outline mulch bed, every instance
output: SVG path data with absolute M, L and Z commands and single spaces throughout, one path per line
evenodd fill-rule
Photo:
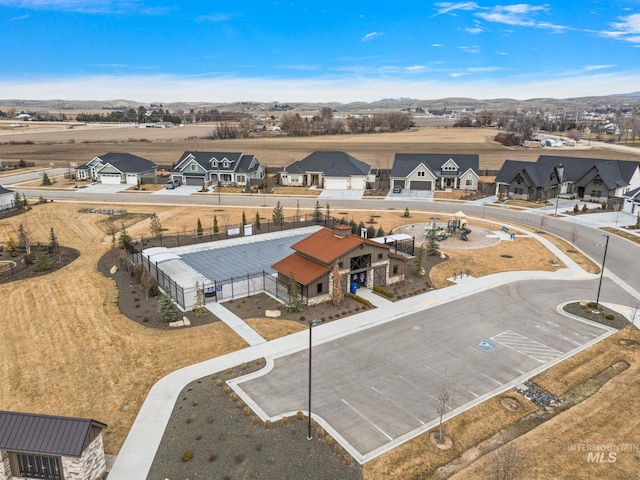
M 563 308 L 563 310 L 572 314 L 600 324 L 620 330 L 631 323 L 621 314 L 599 304 L 599 313 L 594 313 L 593 308 L 587 305 L 583 305 L 579 302 L 566 304 Z M 605 317 L 612 315 L 614 317 L 610 320 Z
M 237 367 L 231 371 L 200 379 L 186 386 L 180 394 L 147 478 L 151 480 L 180 480 L 189 478 L 226 479 L 265 479 L 361 480 L 362 468 L 355 461 L 349 466 L 344 464 L 344 451 L 335 454 L 335 443 L 329 446 L 323 438 L 318 438 L 312 428 L 313 440 L 307 440 L 308 430 L 308 419 L 298 420 L 294 417 L 288 417 L 286 426 L 281 420 L 274 422 L 268 429 L 261 420 L 254 424 L 252 412 L 245 416 L 243 405 L 239 408 L 224 389 L 225 383 L 217 386 L 216 379 L 225 380 L 257 370 L 264 364 L 263 360 L 259 366 L 254 361 L 244 369 Z M 185 462 L 182 456 L 188 451 L 192 453 L 192 459 Z
M 161 320 L 159 310 L 159 297 L 146 296 L 144 288 L 132 277 L 131 273 L 119 268 L 115 274 L 110 273 L 111 268 L 119 263 L 109 251 L 98 262 L 97 269 L 105 276 L 112 279 L 116 284 L 118 291 L 118 305 L 121 312 L 130 319 L 146 327 L 161 329 L 175 329 L 166 322 Z M 207 310 L 206 310 L 198 316 L 192 311 L 182 312 L 183 317 L 187 317 L 193 327 L 219 321 L 217 317 Z M 177 329 L 186 327 L 176 327 Z
M 8 253 L 4 252 L 0 253 L 0 261 L 11 261 L 16 263 L 13 271 L 9 269 L 0 273 L 0 284 L 20 280 L 33 278 L 48 274 L 60 269 L 76 260 L 80 254 L 78 250 L 68 247 L 59 246 L 59 253 L 54 252 L 49 255 L 49 268 L 40 271 L 34 263 L 28 264 L 24 263 L 25 254 L 21 253 L 16 257 L 11 257 Z M 32 247 L 32 260 L 35 256 L 38 249 L 37 245 Z

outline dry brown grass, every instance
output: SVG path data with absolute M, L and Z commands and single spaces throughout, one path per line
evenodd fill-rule
M 602 230 L 612 234 L 616 235 L 631 241 L 635 243 L 640 243 L 640 237 L 631 233 L 625 231 L 610 227 L 604 227 L 600 229 Z
M 519 471 L 527 472 L 528 478 L 565 478 L 580 479 L 605 478 L 613 480 L 623 480 L 635 478 L 637 474 L 638 452 L 618 452 L 614 463 L 587 463 L 587 451 L 571 451 L 570 446 L 574 444 L 597 445 L 632 444 L 637 448 L 639 441 L 637 412 L 640 411 L 640 384 L 637 380 L 640 370 L 640 346 L 631 347 L 620 345 L 617 341 L 627 338 L 629 326 L 609 338 L 554 367 L 535 378 L 536 382 L 556 393 L 561 393 L 587 379 L 619 361 L 626 361 L 630 367 L 605 384 L 598 392 L 581 403 L 562 413 L 514 441 L 519 451 L 525 453 Z M 491 455 L 482 458 L 451 478 L 457 480 L 472 478 L 488 478 L 491 470 Z M 632 336 L 636 341 L 640 340 L 640 332 L 633 327 Z
M 453 439 L 453 447 L 448 450 L 439 450 L 429 438 L 429 432 L 425 432 L 412 440 L 397 447 L 391 451 L 366 463 L 363 467 L 363 478 L 366 480 L 426 478 L 425 474 L 453 460 L 482 441 L 490 437 L 496 432 L 522 418 L 537 409 L 535 405 L 512 392 L 507 392 L 490 399 L 454 417 L 443 424 L 443 432 Z M 511 411 L 502 406 L 501 402 L 504 397 L 517 399 L 523 407 L 517 411 Z M 432 431 L 439 431 L 436 426 Z
M 260 335 L 267 340 L 271 340 L 295 333 L 307 329 L 306 325 L 300 322 L 289 320 L 262 318 L 249 318 L 244 321 Z
M 448 279 L 458 273 L 463 272 L 475 277 L 479 277 L 501 272 L 512 271 L 526 271 L 530 270 L 553 271 L 565 266 L 560 262 L 558 267 L 552 266 L 554 256 L 534 238 L 517 238 L 513 241 L 502 241 L 496 245 L 479 249 L 468 250 L 464 249 L 446 249 L 445 243 L 441 247 L 441 252 L 449 256 L 449 261 L 439 264 L 430 271 L 429 276 L 431 281 L 436 288 L 443 288 L 452 284 Z M 504 258 L 505 255 L 512 258 Z

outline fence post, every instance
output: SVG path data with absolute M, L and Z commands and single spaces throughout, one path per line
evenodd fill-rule
M 234 284 L 233 277 L 231 277 L 231 297 L 233 300 L 234 296 Z

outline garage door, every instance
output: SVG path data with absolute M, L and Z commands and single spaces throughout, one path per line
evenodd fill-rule
M 121 182 L 121 176 L 118 174 L 101 174 L 100 177 L 100 182 L 103 184 L 120 184 Z
M 413 190 L 428 190 L 428 191 L 432 190 L 432 182 L 430 181 L 411 181 L 410 184 L 410 189 Z
M 198 186 L 203 186 L 204 181 L 203 177 L 191 177 L 185 176 L 184 179 L 185 185 Z

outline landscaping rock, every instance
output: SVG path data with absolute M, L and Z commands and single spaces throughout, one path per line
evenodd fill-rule
M 554 395 L 544 390 L 531 381 L 528 381 L 523 384 L 528 388 L 526 390 L 519 387 L 514 387 L 513 390 L 528 399 L 536 405 L 544 407 L 562 402 L 562 398 Z
M 279 310 L 265 310 L 265 317 L 270 318 L 278 318 L 280 317 L 282 312 Z
M 113 275 L 118 271 L 118 267 L 115 265 L 113 266 L 112 266 L 110 270 L 110 274 Z
M 182 327 L 184 326 L 184 322 L 183 320 L 179 320 L 181 321 L 171 322 L 170 321 L 169 326 L 172 327 Z
M 184 316 L 183 318 L 183 322 L 184 326 L 190 326 L 191 324 L 190 319 L 189 321 L 188 317 Z

